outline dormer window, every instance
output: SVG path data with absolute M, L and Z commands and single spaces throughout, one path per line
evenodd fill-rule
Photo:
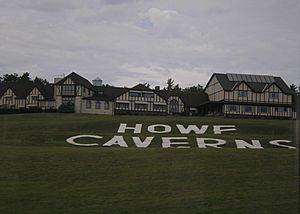
M 154 93 L 153 92 L 141 91 L 130 91 L 129 94 L 129 96 L 134 97 L 143 97 L 152 98 L 154 97 Z
M 13 101 L 13 96 L 6 96 L 5 98 L 5 102 L 8 103 L 9 103 Z
M 279 97 L 279 93 L 277 92 L 270 92 L 269 95 L 269 99 L 278 99 Z
M 75 95 L 75 85 L 63 85 L 62 88 L 62 95 Z
M 248 95 L 248 91 L 243 90 L 239 90 L 238 92 L 238 96 L 241 97 L 247 97 Z
M 37 102 L 38 100 L 38 96 L 32 96 L 32 100 L 33 102 Z

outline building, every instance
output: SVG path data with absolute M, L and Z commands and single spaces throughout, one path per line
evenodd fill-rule
M 216 114 L 228 116 L 245 116 L 258 117 L 287 118 L 292 118 L 293 115 L 292 110 L 292 98 L 294 93 L 280 77 L 261 75 L 231 74 L 224 74 L 214 73 L 203 91 L 208 94 L 209 100 L 205 107 L 207 110 L 208 114 Z
M 39 85 L 32 83 L 9 85 L 0 85 L 0 108 L 26 108 L 59 109 L 61 106 L 68 105 L 73 107 L 75 113 L 105 114 L 109 115 L 120 114 L 174 115 L 178 114 L 193 115 L 220 115 L 225 116 L 271 118 L 296 118 L 296 99 L 297 97 L 280 77 L 261 75 L 229 74 L 220 74 L 216 73 L 212 75 L 203 92 L 186 92 L 178 90 L 161 90 L 157 87 L 151 89 L 143 84 L 138 84 L 132 88 L 108 86 L 102 84 L 102 80 L 99 78 L 94 79 L 92 83 L 83 77 L 73 72 L 62 78 L 55 78 L 54 84 L 46 85 Z
M 10 84 L 0 85 L 0 108 L 18 109 L 23 108 L 32 108 L 51 109 L 55 108 L 55 101 L 53 95 L 53 86 L 49 85 L 45 86 L 45 85 L 31 83 L 30 81 L 26 83 Z
M 54 98 L 56 101 L 56 108 L 63 104 L 73 104 L 76 113 L 110 114 L 134 114 L 161 115 L 187 113 L 197 113 L 198 111 L 197 107 L 200 102 L 209 100 L 205 93 L 200 93 L 196 94 L 180 92 L 169 92 L 165 90 L 156 89 L 156 90 L 151 89 L 142 84 L 139 84 L 131 88 L 126 88 L 107 86 L 103 86 L 101 81 L 100 86 L 93 81 L 94 85 L 89 82 L 88 80 L 73 72 L 72 73 L 56 82 L 54 85 Z

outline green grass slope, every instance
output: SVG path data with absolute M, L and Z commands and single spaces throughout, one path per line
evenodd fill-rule
M 138 116 L 106 116 L 67 114 L 26 114 L 22 115 L 0 115 L 0 213 L 298 213 L 299 179 L 297 150 L 293 149 L 277 148 L 267 144 L 270 139 L 288 139 L 296 143 L 295 121 L 233 119 L 202 117 L 160 117 Z M 71 136 L 81 134 L 94 134 L 104 136 L 104 141 L 115 135 L 120 122 L 125 122 L 129 125 L 143 123 L 142 137 L 154 135 L 147 132 L 146 126 L 154 124 L 164 124 L 171 125 L 173 129 L 172 134 L 155 135 L 155 140 L 149 149 L 137 149 L 131 141 L 132 132 L 123 133 L 130 148 L 110 148 L 96 147 L 86 148 L 69 145 L 64 141 Z M 238 131 L 217 137 L 229 141 L 223 149 L 198 149 L 194 141 L 195 135 L 189 136 L 191 149 L 161 149 L 160 136 L 183 136 L 175 128 L 175 124 L 215 125 L 228 124 L 235 124 Z M 236 149 L 233 139 L 260 139 L 265 150 Z M 201 137 L 215 137 L 210 126 L 208 132 Z

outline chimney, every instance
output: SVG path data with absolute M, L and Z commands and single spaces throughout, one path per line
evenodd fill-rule
M 155 86 L 155 90 L 158 91 L 160 90 L 160 86 Z
M 63 75 L 57 75 L 54 79 L 54 84 L 55 84 L 61 80 L 65 77 L 65 74 L 61 74 Z
M 55 79 L 54 77 L 54 84 L 55 84 L 61 80 L 62 79 L 64 79 L 60 77 L 56 77 Z

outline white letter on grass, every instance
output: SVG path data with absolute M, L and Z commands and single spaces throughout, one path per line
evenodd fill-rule
M 197 134 L 203 134 L 207 131 L 208 127 L 208 125 L 203 125 L 200 130 L 196 125 L 188 125 L 188 127 L 186 128 L 182 125 L 180 124 L 178 124 L 176 125 L 181 134 L 190 134 L 191 131 L 194 131 L 196 135 Z
M 261 145 L 259 140 L 251 140 L 252 144 L 250 144 L 243 140 L 235 140 L 237 147 L 237 148 L 246 149 L 244 148 L 257 149 L 263 149 L 263 147 Z
M 103 145 L 103 146 L 107 146 L 108 147 L 114 145 L 119 145 L 121 147 L 128 147 L 128 146 L 125 141 L 123 137 L 124 136 L 114 136 L 114 137 L 104 144 Z
M 142 140 L 138 137 L 132 137 L 132 138 L 134 142 L 138 148 L 147 148 L 150 144 L 152 141 L 154 137 L 145 137 L 147 138 L 143 141 L 140 141 Z
M 171 132 L 171 127 L 167 125 L 161 124 L 154 124 L 156 125 L 152 125 L 148 127 L 148 131 L 152 133 L 167 133 Z M 156 131 L 155 128 L 158 127 L 162 127 L 165 129 L 161 131 Z
M 222 132 L 227 131 L 236 131 L 235 125 L 214 125 L 214 133 L 217 134 L 222 134 Z M 226 129 L 221 129 L 224 128 Z
M 173 146 L 171 145 L 187 145 L 190 143 L 186 142 L 172 142 L 172 140 L 187 140 L 187 137 L 162 137 L 162 147 L 165 148 L 169 148 Z M 190 146 L 178 146 L 175 148 L 190 148 Z
M 86 144 L 76 143 L 75 140 L 79 138 L 91 138 L 100 139 L 104 137 L 93 135 L 77 135 L 79 136 L 74 136 L 67 139 L 66 142 L 68 142 L 70 144 L 77 146 L 91 147 L 92 146 L 97 146 L 100 144 L 94 143 Z
M 221 139 L 207 138 L 198 138 L 196 139 L 197 141 L 198 147 L 201 148 L 213 147 L 214 148 L 222 148 L 217 146 L 222 145 L 226 144 L 226 141 Z M 205 143 L 205 141 L 217 141 L 217 143 Z
M 136 126 L 134 127 L 127 127 L 127 124 L 125 123 L 120 123 L 119 129 L 118 129 L 117 133 L 125 133 L 126 130 L 134 130 L 135 135 L 136 134 L 141 133 L 142 125 L 143 124 L 136 124 Z
M 296 147 L 286 145 L 280 144 L 280 142 L 287 143 L 291 143 L 291 141 L 287 140 L 275 140 L 268 142 L 272 145 L 273 145 L 286 148 L 291 149 L 296 149 Z

